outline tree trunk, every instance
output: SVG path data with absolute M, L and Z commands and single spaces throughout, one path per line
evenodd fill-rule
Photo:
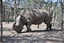
M 2 11 L 3 13 L 2 8 L 2 0 L 0 0 L 0 10 L 1 14 L 0 12 L 1 20 L 1 43 L 2 41 L 3 33 L 3 29 L 2 18 L 2 13 L 3 15 Z
M 16 8 L 17 4 L 16 6 L 16 0 L 14 0 L 14 19 L 16 22 L 17 12 L 17 6 Z
M 60 4 L 61 4 L 62 15 L 61 16 L 62 20 L 61 25 L 61 29 L 64 30 L 63 27 L 63 11 L 64 13 L 63 9 L 64 11 L 63 4 L 62 0 L 61 0 Z

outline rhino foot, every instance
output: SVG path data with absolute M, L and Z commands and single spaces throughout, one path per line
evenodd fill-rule
M 52 29 L 47 29 L 44 31 L 52 31 Z
M 33 30 L 29 29 L 28 28 L 27 32 L 31 32 Z
M 48 29 L 51 31 L 52 31 L 52 29 Z

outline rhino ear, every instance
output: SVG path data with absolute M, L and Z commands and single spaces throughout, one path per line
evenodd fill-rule
M 20 21 L 25 22 L 28 20 L 23 16 L 21 15 Z
M 21 18 L 19 19 L 24 20 L 25 18 L 25 17 L 21 15 Z

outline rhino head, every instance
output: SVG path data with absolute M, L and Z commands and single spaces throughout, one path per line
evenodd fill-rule
M 21 32 L 23 28 L 23 23 L 21 19 L 21 16 L 19 16 L 16 18 L 16 22 L 13 24 L 13 28 L 17 33 L 21 33 Z

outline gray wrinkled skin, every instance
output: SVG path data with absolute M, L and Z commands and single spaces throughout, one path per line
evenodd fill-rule
M 26 25 L 28 33 L 30 30 L 31 32 L 30 26 L 33 24 L 37 25 L 42 23 L 43 21 L 47 26 L 46 30 L 51 30 L 52 25 L 51 25 L 50 21 L 51 23 L 53 11 L 51 10 L 50 12 L 46 10 L 33 9 L 24 9 L 19 13 L 21 14 L 17 17 L 16 21 L 17 22 L 13 24 L 13 29 L 18 33 L 20 33 L 22 30 L 24 25 Z

